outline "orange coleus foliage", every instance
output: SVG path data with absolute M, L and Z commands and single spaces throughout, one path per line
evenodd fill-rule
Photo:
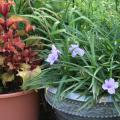
M 14 69 L 15 71 L 16 67 L 18 69 L 20 64 L 26 62 L 24 63 L 31 64 L 32 64 L 33 59 L 32 58 L 36 57 L 36 53 L 32 51 L 30 47 L 27 47 L 23 41 L 22 42 L 21 38 L 18 33 L 19 29 L 19 23 L 21 23 L 21 22 L 25 24 L 24 31 L 24 32 L 28 33 L 27 32 L 34 30 L 34 26 L 32 26 L 28 20 L 22 17 L 18 16 L 13 16 L 9 17 L 7 16 L 9 12 L 10 8 L 10 6 L 14 4 L 15 3 L 11 0 L 5 1 L 6 0 L 1 0 L 0 3 L 0 12 L 3 16 L 4 17 L 0 18 L 0 52 L 5 58 L 5 62 L 4 66 L 7 66 L 10 70 Z M 7 56 L 4 55 L 8 54 L 7 55 Z
M 6 23 L 8 27 L 12 26 L 10 27 L 15 30 L 18 28 L 18 23 L 23 22 L 25 25 L 25 30 L 26 32 L 30 32 L 30 31 L 35 29 L 35 27 L 33 26 L 31 26 L 30 22 L 26 19 L 23 17 L 18 16 L 14 16 L 10 17 L 7 21 L 7 23 Z M 2 21 L 2 20 L 1 19 L 1 21 Z
M 19 75 L 22 77 L 28 75 L 23 75 L 23 66 L 28 66 L 29 69 L 25 69 L 25 73 L 32 73 L 29 71 L 34 71 L 34 69 L 39 70 L 37 66 L 41 64 L 41 60 L 35 60 L 38 59 L 37 54 L 37 53 L 32 50 L 30 46 L 26 46 L 22 39 L 22 38 L 19 33 L 19 26 L 21 22 L 22 24 L 23 22 L 24 26 L 22 29 L 23 32 L 27 34 L 29 32 L 35 29 L 35 27 L 30 24 L 29 20 L 28 20 L 23 17 L 17 16 L 13 16 L 9 17 L 10 6 L 15 5 L 15 4 L 13 0 L 0 0 L 0 13 L 2 16 L 0 19 L 0 69 L 3 71 L 2 78 L 0 78 L 1 79 L 3 79 L 7 81 L 11 81 L 15 79 L 15 77 Z M 21 67 L 22 65 L 22 69 Z M 20 71 L 20 75 L 19 73 Z M 7 75 L 7 79 L 6 77 Z

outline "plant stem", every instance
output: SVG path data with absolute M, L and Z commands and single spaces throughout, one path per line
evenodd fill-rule
M 116 11 L 118 11 L 118 7 L 119 3 L 118 0 L 115 0 L 116 7 Z
M 75 5 L 75 0 L 73 0 L 73 9 Z
M 4 17 L 4 22 L 5 20 L 4 27 L 5 32 L 6 34 L 8 30 L 7 29 L 7 17 Z

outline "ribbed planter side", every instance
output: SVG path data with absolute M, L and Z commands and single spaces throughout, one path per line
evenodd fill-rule
M 73 115 L 68 114 L 57 110 L 58 109 L 55 109 L 55 113 L 57 120 L 120 120 L 120 118 L 119 117 L 107 118 L 92 118 L 84 117 L 80 117 Z
M 54 93 L 53 93 L 48 90 L 45 95 L 46 101 L 53 107 L 56 114 L 57 120 L 120 120 L 120 119 L 119 115 L 112 102 L 106 103 L 107 104 L 103 103 L 100 103 L 96 105 L 96 106 L 89 109 L 87 109 L 87 108 L 80 111 L 79 110 L 81 106 L 82 106 L 84 102 L 82 101 L 83 102 L 75 100 L 74 100 L 67 98 L 62 101 L 58 101 L 54 103 L 54 95 L 55 97 Z M 120 103 L 118 103 L 119 105 L 120 107 Z

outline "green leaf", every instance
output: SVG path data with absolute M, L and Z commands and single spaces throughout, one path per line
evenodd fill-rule
M 113 96 L 113 102 L 115 107 L 119 114 L 120 116 L 120 107 L 118 103 Z

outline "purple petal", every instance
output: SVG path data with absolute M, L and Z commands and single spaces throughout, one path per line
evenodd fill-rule
M 118 82 L 114 82 L 116 81 L 112 78 L 105 80 L 105 82 L 102 86 L 103 89 L 108 91 L 109 94 L 115 94 L 115 88 L 116 90 L 119 86 Z
M 80 47 L 76 44 L 72 44 L 70 48 L 69 47 L 69 51 L 72 53 L 72 57 L 76 57 L 78 55 L 82 57 L 85 53 L 85 51 L 83 49 L 79 48 Z
M 85 53 L 85 51 L 84 50 L 79 48 L 78 50 L 78 54 L 82 57 Z
M 78 48 L 80 47 L 76 44 L 72 44 L 70 48 L 69 49 L 70 53 L 71 52 L 76 48 Z
M 113 85 L 112 86 L 115 84 L 115 80 L 111 78 L 109 80 L 109 85 Z
M 77 48 L 75 48 L 72 52 L 72 57 L 76 57 L 78 55 L 82 57 L 85 53 L 83 49 Z
M 108 93 L 111 94 L 115 94 L 115 89 L 111 88 L 112 89 L 108 89 Z
M 56 52 L 61 54 L 61 52 L 54 46 L 56 45 L 52 45 L 52 48 L 51 53 L 52 53 Z
M 45 60 L 51 64 L 49 65 L 51 65 L 58 60 L 58 54 L 49 54 L 47 59 Z
M 106 84 L 103 84 L 102 87 L 104 90 L 107 90 L 108 88 Z
M 78 52 L 74 50 L 72 53 L 72 56 L 73 58 L 77 56 Z
M 105 84 L 109 84 L 109 80 L 107 80 L 109 79 L 105 80 Z
M 49 54 L 47 59 L 45 60 L 50 63 L 50 65 L 54 64 L 54 62 L 58 61 L 59 53 L 61 52 L 54 46 L 56 45 L 52 45 L 52 49 L 50 54 Z

